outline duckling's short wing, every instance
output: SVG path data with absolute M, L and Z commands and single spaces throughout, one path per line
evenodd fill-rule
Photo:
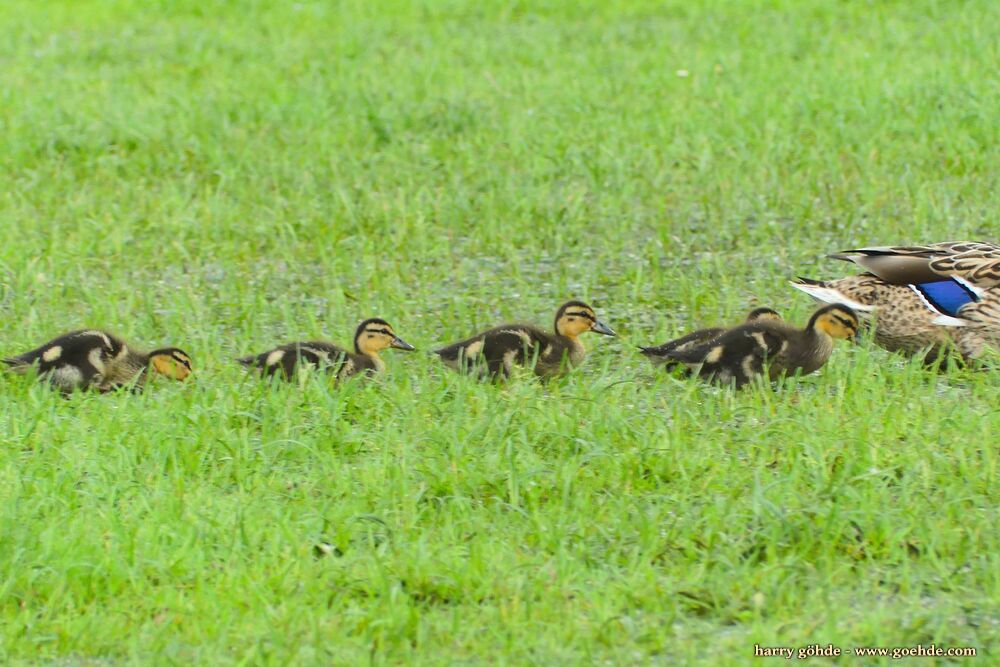
M 287 379 L 293 376 L 297 367 L 302 364 L 333 371 L 337 371 L 350 356 L 348 352 L 333 344 L 319 341 L 308 341 L 306 342 L 295 342 L 282 345 L 262 353 L 241 358 L 236 361 L 246 366 L 259 369 L 263 375 L 270 376 L 277 374 Z
M 546 351 L 548 335 L 536 328 L 528 325 L 512 324 L 494 328 L 435 351 L 447 365 L 460 370 L 480 371 L 485 367 L 487 373 L 494 375 L 509 374 L 513 365 L 526 365 L 538 359 Z
M 123 342 L 104 332 L 93 330 L 79 330 L 62 335 L 30 351 L 2 360 L 16 373 L 25 373 L 34 367 L 39 376 L 45 376 L 54 384 L 66 390 L 86 387 L 99 378 L 110 361 L 117 357 L 123 348 Z
M 733 381 L 738 387 L 763 374 L 765 366 L 769 360 L 781 354 L 787 344 L 786 338 L 779 329 L 758 323 L 744 325 L 728 330 L 715 339 L 704 344 L 670 352 L 668 357 L 693 367 L 699 367 L 699 376 L 725 384 Z
M 678 350 L 688 349 L 702 345 L 716 339 L 727 330 L 721 327 L 701 329 L 672 340 L 658 346 L 640 347 L 641 353 L 649 357 L 665 361 L 669 360 L 669 354 Z

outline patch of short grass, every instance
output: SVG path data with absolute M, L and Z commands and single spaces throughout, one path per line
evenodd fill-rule
M 841 346 L 821 374 L 739 394 L 667 377 L 644 364 L 633 349 L 700 324 L 739 319 L 750 304 L 769 304 L 798 321 L 813 307 L 784 283 L 794 275 L 833 276 L 850 268 L 822 259 L 826 252 L 854 245 L 996 237 L 997 33 L 1000 13 L 993 3 L 629 2 L 138 3 L 122 2 L 9 2 L 0 7 L 0 228 L 0 338 L 5 353 L 21 351 L 66 329 L 106 326 L 143 345 L 176 344 L 191 352 L 200 373 L 188 386 L 159 383 L 144 395 L 60 397 L 19 377 L 0 380 L 0 620 L 0 659 L 7 663 L 387 664 L 398 663 L 744 663 L 755 645 L 967 645 L 995 655 L 999 618 L 996 374 L 936 373 L 868 346 Z M 587 364 L 559 382 L 483 385 L 446 373 L 426 351 L 504 318 L 546 322 L 569 296 L 588 299 L 621 338 L 593 340 Z M 346 344 L 358 320 L 385 316 L 420 352 L 387 354 L 387 376 L 334 388 L 319 377 L 277 388 L 249 379 L 231 358 L 283 341 L 321 336 Z

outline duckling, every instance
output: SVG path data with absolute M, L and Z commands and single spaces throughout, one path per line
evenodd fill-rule
M 139 390 L 144 386 L 150 368 L 157 373 L 183 382 L 192 372 L 191 359 L 183 350 L 175 347 L 164 347 L 145 353 L 132 349 L 121 339 L 107 332 L 96 330 L 79 330 L 64 334 L 30 351 L 3 360 L 15 374 L 26 374 L 34 367 L 39 377 L 67 395 L 76 389 L 95 389 L 104 393 L 129 385 Z
M 668 356 L 670 352 L 687 350 L 713 341 L 730 329 L 725 327 L 713 327 L 698 330 L 658 346 L 652 347 L 639 347 L 641 353 L 649 358 L 654 365 L 661 365 L 670 370 L 682 364 Z M 782 321 L 780 314 L 772 308 L 763 307 L 752 310 L 747 316 L 744 323 L 766 320 L 771 321 Z
M 496 327 L 434 351 L 446 365 L 453 369 L 496 378 L 508 377 L 516 365 L 529 366 L 539 377 L 550 377 L 581 363 L 585 355 L 585 348 L 579 340 L 580 335 L 589 331 L 615 337 L 614 331 L 597 319 L 594 310 L 584 302 L 574 300 L 563 304 L 556 313 L 553 334 L 529 324 L 509 324 Z
M 293 377 L 297 367 L 308 366 L 322 369 L 334 374 L 338 381 L 362 373 L 383 372 L 386 366 L 378 353 L 389 348 L 413 351 L 414 347 L 397 336 L 388 322 L 378 318 L 371 318 L 360 323 L 355 332 L 353 353 L 328 342 L 316 341 L 287 343 L 262 353 L 237 359 L 240 364 L 258 369 L 265 376 L 277 376 L 287 380 Z
M 779 320 L 765 319 L 740 325 L 701 345 L 667 353 L 668 357 L 686 365 L 701 377 L 720 384 L 734 383 L 737 388 L 765 375 L 773 380 L 787 374 L 809 374 L 821 368 L 832 354 L 834 339 L 855 339 L 859 325 L 859 318 L 852 309 L 842 304 L 823 306 L 814 312 L 804 329 L 798 329 Z
M 833 254 L 832 258 L 853 262 L 869 272 L 831 282 L 800 278 L 792 285 L 825 303 L 845 303 L 870 319 L 876 344 L 890 351 L 899 351 L 910 355 L 928 349 L 926 361 L 932 362 L 953 345 L 965 361 L 974 359 L 980 355 L 984 346 L 1000 329 L 975 320 L 977 309 L 989 310 L 991 303 L 1000 302 L 1000 246 L 982 242 L 948 242 L 923 245 L 862 248 Z M 960 326 L 964 328 L 948 329 L 940 325 Z M 964 319 L 961 313 L 973 319 Z

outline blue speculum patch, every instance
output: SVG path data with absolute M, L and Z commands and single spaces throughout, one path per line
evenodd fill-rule
M 912 287 L 922 295 L 935 309 L 944 314 L 955 316 L 961 306 L 978 300 L 977 296 L 969 289 L 955 280 L 944 280 L 913 285 Z

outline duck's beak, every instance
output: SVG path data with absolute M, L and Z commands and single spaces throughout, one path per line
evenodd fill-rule
M 594 321 L 591 330 L 597 333 L 610 336 L 616 336 L 616 334 L 613 330 L 603 323 L 599 321 Z
M 409 351 L 415 350 L 414 347 L 397 336 L 393 338 L 393 340 L 390 347 L 394 348 Z

